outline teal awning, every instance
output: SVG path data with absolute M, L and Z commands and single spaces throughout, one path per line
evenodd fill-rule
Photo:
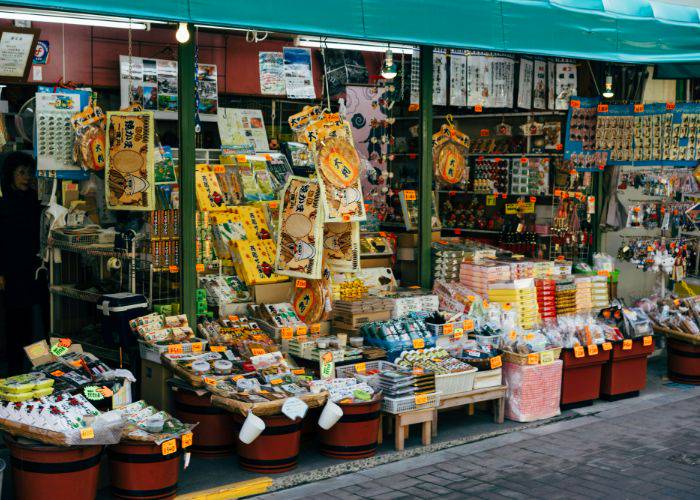
M 434 45 L 455 48 L 478 49 L 638 63 L 700 62 L 700 9 L 675 4 L 673 0 L 327 0 L 303 0 L 296 2 L 280 0 L 0 0 L 1 4 L 161 20 L 188 21 L 200 24 L 279 31 L 303 34 Z

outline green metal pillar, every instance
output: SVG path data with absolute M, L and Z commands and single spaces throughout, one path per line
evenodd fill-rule
M 192 25 L 188 25 L 190 36 L 188 42 L 179 44 L 178 49 L 178 81 L 179 97 L 178 110 L 179 134 L 180 213 L 181 228 L 180 235 L 180 263 L 181 297 L 182 312 L 187 315 L 192 325 L 196 320 L 195 291 L 197 287 L 196 260 L 196 240 L 195 161 L 195 141 L 196 137 L 195 128 L 195 35 Z
M 420 99 L 419 103 L 420 121 L 420 147 L 421 157 L 418 184 L 419 218 L 419 255 L 420 285 L 424 288 L 430 288 L 432 275 L 431 254 L 432 226 L 431 222 L 432 214 L 432 195 L 433 173 L 432 148 L 433 120 L 433 48 L 429 46 L 420 46 Z

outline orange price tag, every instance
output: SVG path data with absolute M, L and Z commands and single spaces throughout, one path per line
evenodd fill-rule
M 634 114 L 635 113 L 640 113 L 644 112 L 644 104 L 635 104 L 633 107 Z
M 320 323 L 315 323 L 310 326 L 310 330 L 311 334 L 315 334 L 320 333 L 321 329 L 321 327 Z
M 292 370 L 292 373 L 296 375 L 303 375 L 305 374 L 305 370 L 302 368 L 298 368 L 300 369 L 296 369 Z
M 452 332 L 453 334 L 453 324 L 449 323 L 443 326 L 443 334 L 446 335 L 450 335 Z
M 416 191 L 414 190 L 405 190 L 404 193 L 405 199 L 408 201 L 415 201 L 417 198 Z
M 461 231 L 462 232 L 461 228 L 456 228 L 454 231 L 456 235 L 461 235 Z
M 169 345 L 167 350 L 168 354 L 180 354 L 183 352 L 183 348 L 182 344 L 172 344 L 174 345 Z
M 412 374 L 415 375 L 423 375 L 424 373 L 424 372 L 423 368 L 419 367 L 414 367 L 412 370 Z
M 571 100 L 570 103 L 570 107 L 573 108 L 580 108 L 581 103 L 580 102 L 579 100 Z
M 277 201 L 271 201 L 269 204 L 270 208 L 273 209 L 277 209 L 279 205 Z
M 232 377 L 232 381 L 236 381 L 244 378 L 244 375 L 240 374 L 239 374 Z
M 196 264 L 196 271 L 199 272 L 203 272 L 205 271 L 205 267 L 204 264 L 199 263 L 201 264 Z
M 64 372 L 60 370 L 56 370 L 50 373 L 50 374 L 55 377 L 60 377 L 64 375 Z
M 217 380 L 212 378 L 206 377 L 204 377 L 203 380 L 206 385 L 217 385 Z
M 608 112 L 608 105 L 606 104 L 599 104 L 597 108 L 597 110 L 599 113 L 603 113 Z
M 583 347 L 579 345 L 578 345 L 574 347 L 574 354 L 575 358 L 580 358 L 585 356 L 585 352 Z
M 192 445 L 193 438 L 193 434 L 194 433 L 190 432 L 183 435 L 182 436 L 182 448 L 184 449 Z
M 307 287 L 307 283 L 305 279 L 297 279 L 295 283 L 296 288 L 304 289 Z
M 170 266 L 169 267 L 169 272 L 175 274 L 173 273 L 177 273 L 179 270 L 178 266 L 172 265 Z
M 283 380 L 281 379 L 273 379 L 275 380 L 271 380 L 270 383 L 272 385 L 279 385 L 283 383 Z
M 676 108 L 675 102 L 667 102 L 666 105 L 666 110 L 672 110 Z
M 225 169 L 224 165 L 214 165 L 213 168 L 214 173 L 221 174 L 225 173 Z
M 256 356 L 265 354 L 265 350 L 261 348 L 251 348 L 251 352 L 253 356 Z
M 537 365 L 539 362 L 539 354 L 537 353 L 532 353 L 527 355 L 527 364 L 530 365 Z
M 245 162 L 246 162 L 246 156 L 244 155 L 236 155 L 235 160 L 240 163 Z
M 415 404 L 418 405 L 422 405 L 428 403 L 428 396 L 424 394 L 419 394 L 415 396 Z
M 225 352 L 227 348 L 226 346 L 212 346 L 214 345 L 210 346 L 210 350 L 213 352 Z
M 413 339 L 412 343 L 414 349 L 421 349 L 425 347 L 425 343 L 424 339 L 420 338 L 416 339 Z
M 490 359 L 490 369 L 494 369 L 498 368 L 502 366 L 502 360 L 501 356 L 496 356 Z
M 296 330 L 297 337 L 298 336 L 306 336 L 308 333 L 308 327 L 306 326 L 298 326 Z
M 480 113 L 483 112 L 483 106 L 479 104 L 478 104 L 474 106 L 474 110 L 476 113 Z
M 351 218 L 350 214 L 343 214 L 342 217 L 342 221 L 345 222 L 350 222 Z
M 602 347 L 604 351 L 608 351 L 612 350 L 612 344 L 609 342 L 604 342 L 602 345 Z
M 72 340 L 68 338 L 60 338 L 58 344 L 61 346 L 69 348 L 72 344 Z
M 646 346 L 651 346 L 653 342 L 653 340 L 652 336 L 646 336 L 644 337 L 643 338 L 643 346 L 648 347 Z
M 530 195 L 529 200 L 531 203 L 535 203 L 536 202 L 536 198 L 535 196 L 531 196 Z
M 366 371 L 366 363 L 362 362 L 363 363 L 356 363 L 354 366 L 357 373 L 365 373 Z
M 622 349 L 625 350 L 631 350 L 632 348 L 632 340 L 630 339 L 625 339 L 624 341 L 623 339 L 623 344 Z
M 163 455 L 169 455 L 175 453 L 177 450 L 177 443 L 175 439 L 171 439 L 162 443 L 161 450 Z
M 562 143 L 558 143 L 555 147 L 556 150 L 559 151 L 563 150 L 563 145 Z
M 557 189 L 558 190 L 554 190 L 554 196 L 557 197 L 561 197 L 562 195 L 562 191 Z
M 290 327 L 284 327 L 283 329 L 282 327 L 280 334 L 282 339 L 283 339 L 287 340 L 293 338 L 293 329 Z
M 610 272 L 606 270 L 599 270 L 597 273 L 597 275 L 607 277 L 610 275 Z M 608 312 L 608 318 L 609 316 L 609 310 Z
M 85 440 L 88 439 L 92 439 L 95 437 L 94 433 L 94 429 L 91 427 L 85 427 L 87 428 L 82 428 L 80 431 L 80 435 L 81 439 Z
M 202 352 L 203 348 L 203 344 L 201 342 L 191 343 L 191 348 L 194 353 Z
M 594 356 L 598 354 L 598 346 L 594 344 L 591 344 L 587 346 L 588 354 L 590 356 Z
M 468 319 L 468 320 L 463 321 L 463 329 L 466 330 L 470 330 L 470 331 L 474 329 L 474 322 L 472 319 Z
M 487 129 L 481 129 L 480 132 L 480 136 L 483 137 L 488 137 L 490 135 L 490 131 Z

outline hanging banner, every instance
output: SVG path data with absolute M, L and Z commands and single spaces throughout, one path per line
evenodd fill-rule
M 443 106 L 447 105 L 447 86 L 446 55 L 444 49 L 435 49 L 433 53 L 433 105 L 439 106 Z
M 107 154 L 105 170 L 105 192 L 107 208 L 114 210 L 137 210 L 148 211 L 155 210 L 154 181 L 154 117 L 152 112 L 142 111 L 138 112 L 107 112 L 107 137 L 106 144 Z
M 420 95 L 420 50 L 414 49 L 411 58 L 410 92 L 409 111 L 415 111 L 419 109 Z
M 220 108 L 217 117 L 218 130 L 222 145 L 229 146 L 252 146 L 256 152 L 265 152 L 270 150 L 268 139 L 264 125 L 262 111 L 250 109 Z
M 573 96 L 577 95 L 577 69 L 575 63 L 571 61 L 565 62 L 556 62 L 556 84 L 555 86 L 556 100 L 555 106 L 556 110 L 568 110 L 569 106 L 569 99 Z
M 503 108 L 513 108 L 514 80 L 514 60 L 509 57 L 490 57 L 491 63 L 492 82 L 491 97 L 489 103 L 490 107 Z
M 467 57 L 462 51 L 451 51 L 450 56 L 450 105 L 455 106 L 466 106 L 467 102 Z
M 556 63 L 549 61 L 547 63 L 547 86 L 548 90 L 547 97 L 547 109 L 551 110 L 555 110 L 556 94 L 556 85 L 555 81 L 556 69 Z
M 547 85 L 546 87 L 547 73 L 547 65 L 546 61 L 538 60 L 534 60 L 534 73 L 533 96 L 533 100 L 532 105 L 534 109 L 546 109 Z
M 287 96 L 292 99 L 315 99 L 316 95 L 313 81 L 312 68 L 311 53 L 310 49 L 293 47 L 283 47 L 283 53 L 284 71 Z
M 286 95 L 285 73 L 284 66 L 284 58 L 282 52 L 259 52 L 258 58 L 259 60 L 259 71 L 260 87 L 262 95 Z
M 483 55 L 469 55 L 467 58 L 467 105 L 472 107 L 477 105 L 486 106 L 491 106 L 490 100 L 492 77 L 487 57 Z
M 524 109 L 531 109 L 532 105 L 533 65 L 533 61 L 528 59 L 521 58 L 520 61 L 518 88 L 518 107 Z

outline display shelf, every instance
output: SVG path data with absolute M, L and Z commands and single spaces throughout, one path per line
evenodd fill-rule
M 66 297 L 87 302 L 97 303 L 101 294 L 84 290 L 79 290 L 70 285 L 51 285 L 49 288 L 51 294 L 63 297 Z
M 128 254 L 122 250 L 117 250 L 111 245 L 79 245 L 62 242 L 52 238 L 49 238 L 48 243 L 48 247 L 73 252 L 105 257 L 128 257 Z
M 458 230 L 464 232 L 478 233 L 489 234 L 499 234 L 503 231 L 497 230 L 475 229 L 463 228 L 443 227 L 442 230 L 450 231 L 454 231 Z
M 468 156 L 473 157 L 477 157 L 481 156 L 488 157 L 535 157 L 562 156 L 564 154 L 560 152 L 545 152 L 543 153 L 469 153 Z
M 456 196 L 461 194 L 468 195 L 495 196 L 502 197 L 503 194 L 505 194 L 509 197 L 527 197 L 534 196 L 537 198 L 551 198 L 554 196 L 551 194 L 537 195 L 522 194 L 502 193 L 487 193 L 471 191 L 451 190 L 436 190 L 437 193 L 454 193 Z
M 563 111 L 543 110 L 541 111 L 516 112 L 482 113 L 465 114 L 457 115 L 434 115 L 432 120 L 444 120 L 449 116 L 454 119 L 488 118 L 522 117 L 541 116 L 565 116 L 569 111 Z M 420 117 L 419 113 L 415 116 L 403 116 L 395 117 L 397 121 L 400 120 L 418 120 Z

